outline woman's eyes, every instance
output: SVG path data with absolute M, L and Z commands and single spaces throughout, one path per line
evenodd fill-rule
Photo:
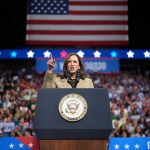
M 77 63 L 77 61 L 68 61 L 68 63 L 74 62 L 72 63 Z

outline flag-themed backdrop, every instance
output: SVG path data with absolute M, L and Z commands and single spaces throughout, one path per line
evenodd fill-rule
M 35 139 L 37 138 L 30 136 L 32 137 L 6 137 L 0 138 L 0 150 L 39 150 L 39 146 L 38 139 Z
M 120 59 L 142 59 L 146 60 L 150 59 L 150 50 L 148 49 L 137 50 L 127 49 L 86 49 L 56 48 L 37 48 L 32 49 L 12 49 L 0 50 L 0 59 L 36 59 L 36 68 L 38 72 L 42 72 L 47 70 L 47 62 L 50 56 L 51 53 L 56 60 L 56 64 L 55 71 L 57 72 L 61 72 L 62 70 L 62 65 L 64 60 L 69 53 L 77 53 L 83 60 L 84 65 L 85 67 L 85 71 L 90 72 L 94 72 L 109 73 L 113 72 L 118 73 L 120 69 Z
M 150 150 L 150 138 L 146 137 L 140 137 L 136 138 L 110 138 L 109 141 L 109 146 L 108 150 Z
M 108 49 L 102 49 L 104 48 L 99 49 L 87 48 L 89 49 L 83 48 L 82 49 L 76 48 L 22 48 L 19 49 L 0 49 L 0 59 L 28 59 L 45 58 L 49 58 L 51 53 L 52 53 L 53 57 L 56 58 L 66 58 L 67 54 L 72 53 L 76 53 L 81 56 L 79 57 L 86 58 L 90 58 L 94 59 L 101 58 L 106 58 L 110 59 L 114 58 L 123 59 L 142 59 L 149 60 L 150 58 L 150 49 L 114 49 L 116 48 Z
M 142 138 L 112 138 L 108 139 L 108 150 L 127 150 L 150 150 L 150 138 L 146 137 Z M 33 137 L 16 137 L 18 138 L 10 137 L 3 137 L 5 138 L 0 138 L 0 150 L 39 150 L 39 144 L 37 139 Z
M 55 46 L 59 45 L 72 46 L 80 45 L 91 46 L 128 46 L 128 0 L 68 0 L 28 0 L 27 19 L 27 23 L 26 30 L 27 28 L 26 37 L 26 43 L 29 45 L 46 45 L 50 46 L 51 45 Z

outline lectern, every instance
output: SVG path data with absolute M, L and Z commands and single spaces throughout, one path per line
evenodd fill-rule
M 93 89 L 85 88 L 81 89 L 81 88 L 70 89 L 64 88 L 66 89 L 50 88 L 43 88 L 38 90 L 36 109 L 34 120 L 34 131 L 36 135 L 39 140 L 40 146 L 40 150 L 106 150 L 107 140 L 109 136 L 112 131 L 112 124 L 110 108 L 108 90 L 104 88 L 91 88 Z M 83 107 L 85 107 L 86 111 L 82 117 L 76 120 L 71 120 L 70 117 L 63 117 L 63 113 L 60 109 L 60 102 L 64 101 L 73 94 L 77 95 L 85 100 L 87 105 Z M 71 105 L 68 100 L 67 103 L 63 103 L 63 108 L 66 114 L 70 113 L 74 114 L 75 111 L 80 109 L 78 102 L 73 98 L 70 100 L 72 103 Z M 72 101 L 76 102 L 72 108 L 70 106 L 75 102 Z

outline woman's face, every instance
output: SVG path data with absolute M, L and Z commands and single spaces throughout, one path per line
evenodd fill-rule
M 121 128 L 121 130 L 126 130 L 126 129 L 125 125 L 122 125 Z
M 15 137 L 15 132 L 12 130 L 10 134 L 11 137 Z
M 127 133 L 125 132 L 123 132 L 122 135 L 122 137 L 127 137 Z
M 29 132 L 25 131 L 25 136 L 31 136 L 31 134 Z
M 75 74 L 78 69 L 80 68 L 79 63 L 78 57 L 74 55 L 70 56 L 70 58 L 68 60 L 67 69 L 72 73 L 70 74 Z
M 136 128 L 136 132 L 139 133 L 141 132 L 141 128 L 139 126 Z

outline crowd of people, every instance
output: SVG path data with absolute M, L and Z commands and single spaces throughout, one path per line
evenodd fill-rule
M 91 73 L 86 75 L 92 79 L 95 88 L 108 88 L 109 91 L 110 105 L 112 115 L 112 119 L 113 131 L 109 137 L 150 137 L 150 72 L 146 71 L 142 73 L 138 72 L 130 71 L 127 71 L 116 74 L 113 73 L 109 74 Z M 15 73 L 10 70 L 1 72 L 0 73 L 0 136 L 3 137 L 29 136 L 36 136 L 33 130 L 33 121 L 35 113 L 36 105 L 36 101 L 38 89 L 43 87 L 43 82 L 45 73 L 40 74 L 35 71 L 35 69 L 30 69 L 32 70 L 28 71 L 24 68 Z
M 143 74 L 139 72 L 140 73 L 138 73 L 134 71 L 126 71 L 118 74 L 100 75 L 102 74 L 94 74 L 93 79 L 93 80 L 95 87 L 97 87 L 102 88 L 100 87 L 108 88 L 109 92 L 110 101 L 110 105 L 112 116 L 112 121 L 113 129 L 114 129 L 110 137 L 149 137 L 150 135 L 150 76 L 149 71 L 145 71 Z

